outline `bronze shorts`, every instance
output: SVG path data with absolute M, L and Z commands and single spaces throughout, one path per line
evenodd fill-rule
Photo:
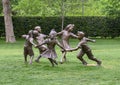
M 34 53 L 32 47 L 24 47 L 24 55 L 34 56 Z

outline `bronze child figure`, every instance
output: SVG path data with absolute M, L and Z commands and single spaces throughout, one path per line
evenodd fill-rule
M 30 64 L 32 64 L 33 56 L 34 58 L 34 53 L 32 47 L 33 44 L 36 48 L 36 44 L 34 44 L 32 36 L 31 38 L 30 35 L 22 35 L 22 37 L 26 39 L 24 46 L 24 58 L 26 63 L 27 61 L 27 55 L 31 56 L 30 57 L 29 65 Z
M 78 39 L 81 40 L 76 48 L 70 49 L 72 50 L 66 50 L 69 51 L 74 51 L 80 49 L 81 49 L 77 56 L 77 58 L 81 61 L 83 65 L 87 65 L 87 63 L 83 58 L 84 54 L 86 54 L 90 60 L 92 60 L 98 63 L 97 64 L 97 65 L 101 65 L 102 62 L 100 60 L 96 59 L 92 53 L 91 49 L 90 48 L 87 44 L 88 41 L 93 42 L 94 42 L 96 41 L 85 37 L 84 35 L 86 34 L 82 33 L 84 32 L 78 31 L 77 36 L 78 34 Z
M 56 64 L 58 64 L 55 59 L 57 58 L 57 55 L 55 49 L 56 44 L 57 45 L 65 51 L 65 50 L 60 44 L 56 38 L 57 33 L 56 32 L 54 29 L 52 29 L 49 35 L 49 38 L 44 41 L 40 46 L 46 44 L 47 44 L 47 50 L 45 51 L 41 54 L 40 55 L 36 60 L 37 61 L 42 57 L 48 58 L 54 68 L 54 64 L 58 65 Z
M 40 54 L 44 52 L 47 48 L 45 45 L 41 45 L 43 42 L 46 37 L 47 39 L 47 35 L 41 33 L 41 27 L 40 26 L 36 26 L 35 29 L 35 30 L 39 30 L 39 33 L 37 37 L 36 36 L 36 40 L 39 51 Z M 39 46 L 40 45 L 42 46 Z
M 61 35 L 62 40 L 61 38 L 62 43 L 61 41 L 61 43 L 65 49 L 70 49 L 71 48 L 69 44 L 69 41 L 70 37 L 77 38 L 79 38 L 74 34 L 72 33 L 73 27 L 74 29 L 74 24 L 70 24 L 68 25 L 67 25 L 65 29 L 58 33 L 57 34 L 57 35 Z M 61 63 L 63 63 L 63 61 L 66 61 L 66 52 L 62 51 L 62 56 L 60 62 Z

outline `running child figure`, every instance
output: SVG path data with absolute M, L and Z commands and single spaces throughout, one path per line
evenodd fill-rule
M 30 57 L 29 65 L 30 64 L 32 64 L 32 61 L 34 57 L 34 53 L 32 47 L 33 44 L 36 48 L 37 45 L 33 42 L 33 37 L 30 36 L 28 32 L 28 35 L 22 35 L 22 37 L 26 39 L 24 46 L 24 59 L 26 64 L 27 60 L 27 55 L 31 56 Z M 36 32 L 35 30 L 34 34 L 38 34 L 37 30 Z
M 69 51 L 74 51 L 80 49 L 81 49 L 77 56 L 77 58 L 81 61 L 83 65 L 87 65 L 87 63 L 83 58 L 84 54 L 86 54 L 90 60 L 92 60 L 98 63 L 96 64 L 100 66 L 102 62 L 100 60 L 96 59 L 92 53 L 91 49 L 90 48 L 87 44 L 88 41 L 93 42 L 94 42 L 96 41 L 85 37 L 85 34 L 83 32 L 79 31 L 78 30 L 77 36 L 78 34 L 78 38 L 80 41 L 77 47 L 70 50 L 66 50 Z
M 68 24 L 65 28 L 65 29 L 60 32 L 57 33 L 57 35 L 60 35 L 62 39 L 61 38 L 61 43 L 64 48 L 67 49 L 71 49 L 69 42 L 69 40 L 71 37 L 76 38 L 78 38 L 78 36 L 76 36 L 76 35 L 72 33 L 72 31 L 74 28 L 74 24 Z M 62 51 L 62 56 L 60 61 L 61 65 L 63 62 L 66 62 L 66 56 L 67 52 L 65 51 L 66 52 Z
M 36 26 L 34 29 L 34 30 L 39 32 L 38 36 L 35 38 L 37 45 L 43 44 L 41 43 L 43 42 L 46 37 L 47 39 L 47 35 L 43 34 L 42 33 L 41 27 L 40 26 Z M 47 47 L 44 45 L 40 46 L 38 46 L 38 49 L 40 54 L 45 51 Z
M 54 68 L 54 64 L 58 65 L 58 64 L 55 59 L 57 58 L 57 55 L 55 49 L 56 44 L 57 45 L 65 51 L 65 50 L 62 46 L 58 41 L 56 38 L 57 33 L 56 32 L 54 29 L 52 29 L 49 35 L 49 38 L 47 39 L 40 45 L 39 46 L 46 44 L 47 44 L 47 50 L 46 50 L 41 54 L 40 54 L 36 60 L 34 60 L 38 62 L 41 57 L 43 57 L 48 58 Z

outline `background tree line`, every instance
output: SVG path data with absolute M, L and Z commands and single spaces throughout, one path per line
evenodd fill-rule
M 30 20 L 31 18 L 35 18 L 36 21 L 38 18 L 36 20 L 36 16 L 39 16 L 39 18 L 44 18 L 42 22 L 42 23 L 48 19 L 45 18 L 51 18 L 54 22 L 54 18 L 56 18 L 62 21 L 60 24 L 62 25 L 60 26 L 62 27 L 57 27 L 63 29 L 66 23 L 71 22 L 68 20 L 68 16 L 71 17 L 70 20 L 75 20 L 79 21 L 78 19 L 82 20 L 83 20 L 82 24 L 80 23 L 83 27 L 82 28 L 88 35 L 90 34 L 91 36 L 91 32 L 93 32 L 94 36 L 97 35 L 107 37 L 110 36 L 113 38 L 117 36 L 119 36 L 119 27 L 120 29 L 118 22 L 119 24 L 120 8 L 120 4 L 119 0 L 81 0 L 2 0 L 2 2 L 0 2 L 0 15 L 2 16 L 4 15 L 5 24 L 6 32 L 6 41 L 15 41 L 15 39 L 13 39 L 14 35 L 14 33 L 12 33 L 16 28 L 15 26 L 16 24 L 15 20 L 12 26 L 11 16 L 21 16 L 27 18 L 24 16 L 29 16 Z M 92 19 L 93 17 L 94 16 L 103 16 L 106 18 L 110 17 L 108 18 L 110 19 L 104 19 L 105 23 L 102 23 L 105 25 L 100 24 L 96 24 L 97 23 L 96 19 L 97 20 L 101 23 L 101 21 L 103 17 L 101 19 L 100 17 L 94 18 L 92 22 L 89 20 Z M 100 34 L 100 33 L 98 34 L 96 30 L 98 30 L 99 30 L 100 25 L 104 26 L 103 27 L 101 30 L 105 30 L 106 33 L 107 31 L 107 34 L 105 33 L 101 35 Z M 93 27 L 92 23 L 99 26 L 94 26 L 98 28 L 95 28 Z M 89 19 L 86 19 L 85 15 L 86 16 L 91 16 L 91 18 L 89 17 L 86 17 Z M 89 23 L 92 25 L 90 25 L 86 24 L 85 26 L 84 23 Z M 114 36 L 109 35 L 110 33 L 114 34 Z M 75 21 L 74 23 L 77 24 L 79 23 Z M 83 18 L 83 19 L 78 17 L 82 16 Z M 24 27 L 25 29 L 21 31 L 23 31 L 27 29 Z M 90 31 L 91 29 L 95 31 Z M 22 29 L 20 28 L 19 28 L 20 31 Z M 99 31 L 99 32 L 103 32 L 103 31 Z M 3 35 L 4 33 L 0 34 Z M 34 26 L 33 23 L 32 26 Z M 93 21 L 95 20 L 96 22 Z M 52 24 L 54 23 L 53 21 Z M 45 23 L 44 25 L 46 26 Z M 2 5 L 3 3 L 3 7 Z M 15 17 L 14 19 L 16 19 Z M 77 19 L 75 18 L 79 18 Z M 85 21 L 87 20 L 87 22 Z M 50 24 L 49 22 L 48 24 Z M 56 25 L 58 26 L 58 24 Z M 18 27 L 17 29 L 18 31 Z M 113 30 L 114 28 L 114 32 Z M 86 27 L 87 26 L 87 29 Z M 14 27 L 14 30 L 13 29 Z M 96 31 L 96 34 L 95 32 Z
M 83 31 L 87 34 L 86 36 L 94 37 L 98 37 L 105 38 L 109 37 L 113 38 L 118 37 L 120 36 L 120 17 L 114 18 L 107 17 L 103 16 L 104 17 L 98 16 L 100 17 L 96 16 L 92 17 L 93 16 L 80 17 L 76 16 L 74 17 L 65 17 L 64 26 L 64 28 L 67 24 L 72 23 L 76 24 L 75 25 L 75 29 L 72 31 L 75 33 L 77 33 L 78 29 L 79 31 Z M 33 29 L 35 26 L 40 25 L 42 28 L 42 32 L 46 34 L 49 34 L 50 30 L 54 28 L 57 32 L 61 31 L 61 18 L 59 17 L 38 17 L 32 16 L 34 17 L 29 16 L 25 17 L 26 16 L 20 16 L 18 17 L 13 17 L 14 32 L 16 37 L 20 38 L 22 34 L 27 34 L 29 30 Z M 0 20 L 0 34 L 1 34 L 0 36 L 5 36 L 4 31 L 5 31 L 4 26 L 4 19 L 1 15 Z
M 66 16 L 84 16 L 82 15 L 87 16 L 106 16 L 110 15 L 119 16 L 120 14 L 120 4 L 119 0 L 10 0 L 11 4 L 12 14 L 14 16 L 43 16 L 41 17 L 48 16 L 60 16 L 61 14 L 61 8 L 63 2 L 64 4 L 65 17 Z M 2 2 L 0 2 L 0 15 L 3 15 L 2 8 Z M 81 13 L 84 12 L 84 14 Z

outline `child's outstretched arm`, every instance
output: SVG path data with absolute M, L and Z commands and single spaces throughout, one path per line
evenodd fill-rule
M 65 50 L 69 52 L 79 50 L 77 49 L 81 48 L 81 41 L 77 46 L 76 48 L 67 49 Z
M 88 38 L 86 38 L 86 40 L 91 42 L 95 42 L 96 41 Z
M 63 31 L 59 32 L 58 31 L 57 35 L 62 35 L 63 33 Z
M 43 34 L 44 39 L 45 38 L 48 38 L 50 36 Z
M 25 38 L 25 40 L 28 35 L 24 34 L 23 36 L 22 34 L 22 38 Z
M 75 47 L 77 48 L 66 49 L 67 52 L 70 52 L 75 51 L 79 49 L 79 47 Z
M 71 36 L 74 38 L 78 38 L 78 36 L 72 33 L 71 32 Z
M 33 38 L 30 38 L 29 40 L 31 44 L 35 46 L 36 48 L 37 45 L 33 42 Z
M 43 41 L 42 44 L 36 46 L 36 48 L 43 45 L 48 43 L 49 42 L 47 38 L 46 40 Z
M 58 40 L 56 40 L 56 44 L 65 51 L 67 50 L 62 46 Z

